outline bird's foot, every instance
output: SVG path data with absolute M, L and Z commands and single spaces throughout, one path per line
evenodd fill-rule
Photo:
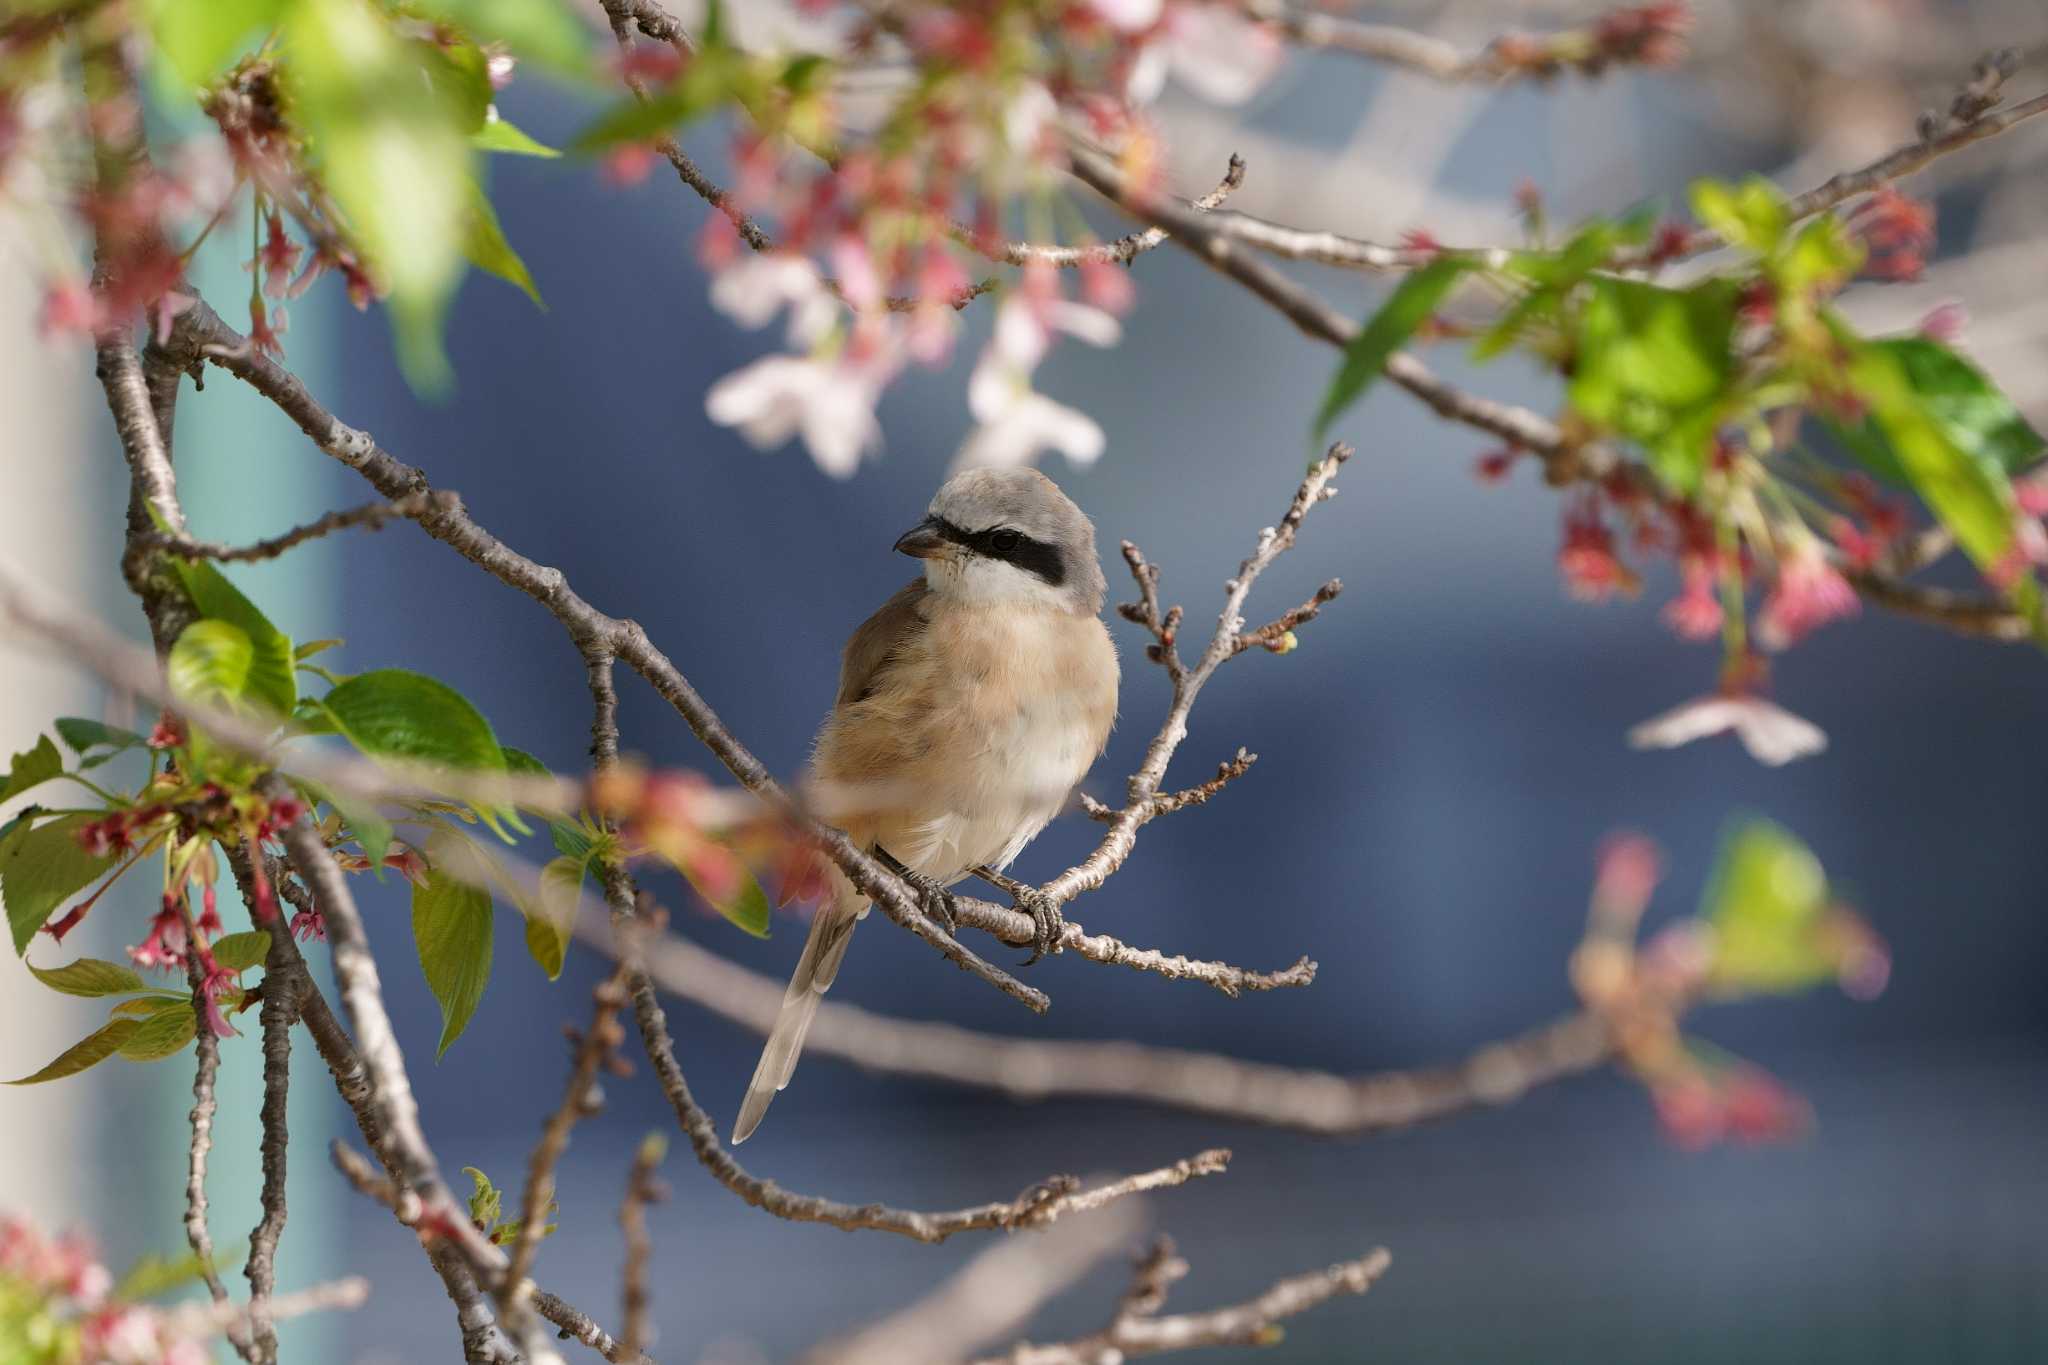
M 937 881 L 921 874 L 911 873 L 908 879 L 918 893 L 921 906 L 926 916 L 942 928 L 949 937 L 957 937 L 958 918 L 954 895 Z
M 1065 926 L 1064 918 L 1058 902 L 1035 887 L 1019 886 L 1012 894 L 1018 908 L 1031 916 L 1034 924 L 1033 951 L 1023 964 L 1029 966 L 1050 953 L 1055 954 L 1063 950 L 1060 940 Z
M 1034 924 L 1033 952 L 1022 965 L 1031 965 L 1047 955 L 1063 951 L 1061 938 L 1065 925 L 1059 902 L 1034 886 L 1014 879 L 988 866 L 972 868 L 972 873 L 1010 896 L 1015 908 L 1031 916 Z
M 958 919 L 954 895 L 935 879 L 911 869 L 883 849 L 877 848 L 878 859 L 916 892 L 923 913 L 951 937 L 957 937 Z

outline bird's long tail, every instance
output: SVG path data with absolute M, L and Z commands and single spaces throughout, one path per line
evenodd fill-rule
M 855 927 L 867 912 L 866 900 L 850 887 L 844 887 L 840 896 L 820 907 L 813 918 L 808 938 L 744 1098 L 731 1140 L 736 1145 L 750 1137 L 777 1093 L 788 1084 L 821 999 L 836 978 Z

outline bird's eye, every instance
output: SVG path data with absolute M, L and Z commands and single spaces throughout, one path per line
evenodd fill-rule
M 1018 532 L 1011 530 L 1005 529 L 994 532 L 990 539 L 991 546 L 999 552 L 1007 553 L 1016 550 L 1020 544 L 1021 538 Z

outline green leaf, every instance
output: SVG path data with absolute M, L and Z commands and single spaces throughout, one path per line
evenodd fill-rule
M 106 1024 L 32 1074 L 5 1083 L 18 1086 L 43 1083 L 77 1074 L 113 1056 L 142 1026 L 144 1021 L 123 1017 Z
M 86 958 L 55 968 L 45 969 L 26 962 L 27 969 L 42 983 L 63 994 L 82 997 L 100 997 L 149 990 L 146 982 L 128 966 L 105 960 Z
M 560 854 L 581 860 L 590 856 L 594 847 L 594 842 L 591 835 L 577 826 L 561 821 L 553 821 L 549 826 L 551 836 L 555 846 Z
M 1752 819 L 1736 825 L 1724 838 L 1702 902 L 1701 915 L 1714 927 L 1712 976 L 1718 985 L 1733 990 L 1787 993 L 1833 978 L 1837 967 L 1820 932 L 1832 902 L 1821 863 L 1804 843 L 1771 821 Z
M 295 0 L 282 26 L 292 121 L 306 133 L 318 159 L 322 181 L 346 215 L 351 232 L 386 289 L 402 366 L 414 387 L 433 392 L 445 388 L 451 375 L 439 332 L 446 304 L 460 278 L 470 202 L 468 186 L 475 154 L 468 140 L 481 121 L 472 99 L 445 82 L 419 79 L 431 47 L 399 37 L 388 18 L 364 0 Z
M 1950 434 L 1958 400 L 1948 400 L 1948 421 L 1936 416 L 1935 406 L 1922 397 L 1905 358 L 1896 350 L 1860 342 L 1837 323 L 1837 336 L 1851 349 L 1847 368 L 1851 386 L 1868 408 L 1870 420 L 1916 492 L 1982 570 L 1989 571 L 2006 557 L 2015 533 L 2016 504 L 2006 471 L 1992 452 L 1995 438 L 1988 434 L 1966 430 L 1967 445 Z M 1962 398 L 1960 405 L 1965 411 L 1981 411 L 1981 406 Z
M 83 758 L 102 747 L 110 751 L 105 757 L 145 744 L 144 737 L 132 731 L 108 725 L 101 721 L 74 717 L 62 717 L 54 721 L 54 728 L 65 743 Z
M 249 687 L 254 658 L 254 645 L 244 630 L 224 620 L 200 619 L 187 626 L 172 647 L 165 664 L 170 688 L 177 697 L 199 702 L 232 704 L 241 700 Z
M 294 660 L 300 662 L 341 645 L 345 642 L 339 638 L 323 638 L 298 644 L 293 651 Z
M 461 1171 L 472 1178 L 474 1191 L 468 1203 L 468 1211 L 472 1221 L 489 1228 L 501 1219 L 503 1212 L 503 1196 L 486 1174 L 476 1167 L 464 1166 Z
M 251 930 L 225 935 L 214 943 L 212 950 L 215 961 L 223 968 L 235 972 L 252 969 L 264 963 L 271 945 L 270 932 L 263 930 Z
M 557 158 L 562 155 L 561 151 L 540 142 L 501 116 L 488 116 L 486 122 L 471 138 L 472 146 L 487 152 L 548 158 Z
M 501 746 L 508 772 L 519 776 L 536 777 L 549 777 L 552 771 L 540 760 L 528 751 L 511 746 Z
M 1677 492 L 1694 492 L 1707 462 L 1710 440 L 1727 402 L 1733 367 L 1730 343 L 1739 289 L 1729 280 L 1711 280 L 1681 291 L 1636 281 L 1599 277 L 1589 281 L 1589 296 L 1580 317 L 1569 400 L 1581 414 L 1642 444 L 1658 474 Z
M 138 1025 L 120 1044 L 117 1054 L 127 1061 L 142 1062 L 160 1060 L 174 1055 L 195 1039 L 197 1031 L 198 1017 L 191 1000 L 170 1002 L 138 1021 Z
M 1319 443 L 1337 417 L 1361 397 L 1382 372 L 1388 359 L 1426 320 L 1472 263 L 1464 258 L 1446 254 L 1407 277 L 1345 349 L 1344 356 L 1320 406 L 1312 430 L 1312 443 Z
M 741 884 L 737 893 L 727 899 L 712 896 L 688 865 L 677 865 L 697 893 L 731 923 L 753 936 L 764 939 L 770 937 L 771 907 L 768 898 L 751 870 L 742 868 Z
M 486 193 L 480 185 L 474 187 L 474 198 L 470 228 L 465 245 L 466 258 L 475 266 L 520 288 L 537 306 L 545 310 L 546 306 L 525 263 L 505 238 L 500 222 Z
M 54 819 L 11 837 L 0 860 L 0 898 L 4 900 L 16 952 L 22 955 L 33 936 L 68 897 L 114 867 L 112 859 L 90 856 L 78 842 L 77 831 L 94 818 L 89 814 L 75 814 Z
M 133 1303 L 163 1294 L 198 1280 L 207 1268 L 207 1262 L 195 1253 L 185 1252 L 172 1257 L 151 1253 L 140 1257 L 122 1278 L 110 1296 L 116 1302 Z M 215 1264 L 232 1263 L 239 1258 L 240 1247 L 217 1248 Z
M 313 799 L 326 804 L 339 815 L 373 866 L 380 864 L 388 852 L 393 840 L 393 826 L 373 805 L 358 802 L 355 798 L 339 794 L 314 780 L 301 778 L 295 779 Z
M 281 717 L 291 713 L 298 696 L 293 643 L 243 594 L 212 565 L 203 561 L 173 561 L 174 569 L 202 617 L 229 622 L 246 633 L 254 650 L 248 678 L 248 695 Z
M 438 1059 L 466 1027 L 483 994 L 491 967 L 493 930 L 491 899 L 487 893 L 451 877 L 436 865 L 424 886 L 414 888 L 412 896 L 412 923 L 418 955 L 429 987 L 440 1006 L 444 1025 L 437 1048 Z
M 564 855 L 551 860 L 540 870 L 537 894 L 523 898 L 520 908 L 525 916 L 525 941 L 529 952 L 551 980 L 559 978 L 568 945 L 572 939 L 580 898 L 580 890 L 588 860 Z
M 1752 177 L 1737 187 L 1710 180 L 1696 181 L 1691 189 L 1692 208 L 1702 224 L 1718 232 L 1728 243 L 1748 249 L 1758 255 L 1768 255 L 1780 245 L 1790 219 L 1781 190 L 1762 177 Z
M 150 0 L 149 15 L 153 45 L 184 84 L 195 87 L 207 84 L 235 58 L 253 35 L 277 22 L 286 0 Z
M 358 674 L 328 692 L 323 701 L 345 736 L 366 754 L 402 758 L 472 770 L 504 770 L 505 759 L 488 722 L 461 693 L 431 677 L 407 670 L 385 669 Z
M 2043 440 L 2005 394 L 1975 366 L 1939 341 L 1921 335 L 1881 339 L 1870 343 L 1870 348 L 1896 358 L 1920 404 L 1958 450 L 2011 476 L 2025 472 L 2043 452 Z M 1868 419 L 1853 431 L 1835 427 L 1847 446 L 1875 475 L 1902 486 L 1912 481 L 1874 422 Z
M 516 56 L 568 74 L 583 73 L 590 68 L 587 30 L 561 0 L 416 0 L 417 9 L 454 23 L 479 40 L 502 42 Z
M 56 745 L 44 734 L 31 749 L 13 756 L 10 770 L 4 781 L 0 781 L 0 801 L 5 801 L 43 782 L 59 776 L 64 770 L 63 758 Z

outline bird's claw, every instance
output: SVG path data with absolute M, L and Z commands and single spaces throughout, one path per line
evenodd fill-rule
M 1049 954 L 1056 954 L 1064 949 L 1060 941 L 1065 925 L 1064 918 L 1057 901 L 1036 888 L 1021 885 L 1012 893 L 1018 908 L 1031 915 L 1034 925 L 1033 951 L 1023 964 L 1029 966 Z
M 957 937 L 958 918 L 954 895 L 936 880 L 913 873 L 907 878 L 917 892 L 921 907 L 926 917 L 942 928 L 949 937 Z

